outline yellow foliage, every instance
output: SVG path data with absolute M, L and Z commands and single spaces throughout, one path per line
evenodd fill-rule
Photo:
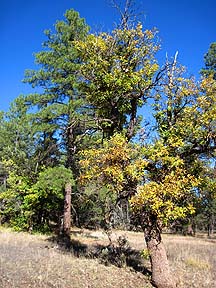
M 82 169 L 80 180 L 83 185 L 91 181 L 95 181 L 100 185 L 104 185 L 113 193 L 123 193 L 128 185 L 128 181 L 132 181 L 135 185 L 136 193 L 131 194 L 130 204 L 132 209 L 135 213 L 146 211 L 161 220 L 164 225 L 175 219 L 184 217 L 188 214 L 192 214 L 196 211 L 193 206 L 194 189 L 200 184 L 201 179 L 197 179 L 188 173 L 184 168 L 184 164 L 183 160 L 176 156 L 172 156 L 169 152 L 169 147 L 163 145 L 162 141 L 158 141 L 153 145 L 146 147 L 142 147 L 128 143 L 123 135 L 117 134 L 108 140 L 104 141 L 103 145 L 96 149 L 86 150 L 81 153 L 82 160 L 80 162 Z M 165 172 L 159 169 L 156 173 L 149 171 L 149 166 L 153 163 L 156 165 L 164 165 L 168 167 Z
M 109 190 L 110 189 L 115 193 L 121 193 L 127 183 L 127 179 L 130 179 L 130 181 L 139 181 L 142 176 L 143 169 L 147 163 L 145 160 L 139 159 L 137 158 L 138 152 L 133 145 L 128 143 L 125 137 L 120 134 L 115 134 L 110 140 L 106 140 L 100 148 L 87 150 L 81 152 L 80 155 L 83 158 L 80 161 L 82 172 L 80 177 L 80 181 L 82 185 L 83 185 L 89 181 L 95 180 L 105 186 L 109 186 Z
M 192 204 L 189 200 L 192 200 L 193 194 L 190 192 L 200 184 L 200 180 L 191 175 L 187 174 L 185 170 L 180 168 L 176 168 L 176 169 L 165 176 L 163 180 L 159 182 L 151 181 L 140 186 L 138 188 L 136 195 L 133 196 L 130 201 L 132 209 L 136 212 L 143 211 L 149 211 L 159 219 L 166 225 L 170 221 L 179 218 L 184 218 L 188 214 L 193 214 L 195 210 Z

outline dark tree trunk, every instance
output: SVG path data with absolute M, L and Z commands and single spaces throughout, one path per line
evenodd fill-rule
M 134 97 L 131 101 L 131 112 L 129 124 L 128 126 L 126 135 L 128 140 L 129 140 L 133 137 L 135 133 L 135 129 L 137 124 L 137 99 L 134 99 Z
M 71 194 L 72 190 L 70 182 L 65 185 L 65 190 L 64 207 L 63 224 L 63 232 L 62 230 L 63 237 L 69 241 L 70 241 L 70 237 L 71 223 Z
M 75 156 L 77 152 L 77 147 L 75 143 L 76 143 L 75 127 L 71 126 L 73 125 L 71 124 L 72 125 L 67 128 L 67 139 L 66 144 L 67 154 L 66 167 L 71 169 L 74 176 L 78 175 L 77 174 L 77 170 Z
M 208 221 L 208 237 L 212 237 L 214 232 L 214 224 L 215 220 L 213 215 L 210 215 Z
M 161 231 L 159 227 L 155 224 L 149 223 L 150 225 L 143 227 L 146 242 L 150 257 L 152 273 L 152 283 L 155 287 L 160 288 L 172 288 L 176 287 L 176 284 L 174 278 L 171 274 L 166 252 L 161 236 Z

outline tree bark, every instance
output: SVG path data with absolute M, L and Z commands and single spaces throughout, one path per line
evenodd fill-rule
M 63 224 L 63 236 L 69 239 L 70 240 L 71 221 L 71 194 L 72 190 L 70 182 L 65 185 L 65 190 L 64 207 Z
M 145 238 L 147 246 L 150 256 L 151 265 L 152 273 L 152 283 L 155 287 L 160 288 L 172 288 L 176 287 L 176 284 L 174 278 L 171 274 L 166 252 L 161 236 L 161 232 L 159 228 L 152 225 L 149 225 L 147 228 L 145 225 L 144 232 Z
M 212 237 L 214 233 L 214 224 L 215 220 L 213 215 L 210 215 L 208 221 L 208 237 Z
M 77 123 L 73 124 L 69 124 L 71 125 L 67 127 L 66 142 L 67 156 L 66 163 L 66 167 L 71 169 L 74 176 L 77 176 L 77 172 L 78 170 L 76 166 L 76 163 L 75 156 L 77 152 L 76 142 L 76 138 L 78 131 L 76 134 L 76 130 L 78 125 Z M 71 118 L 71 122 L 73 121 Z
M 135 132 L 135 130 L 137 122 L 137 99 L 133 98 L 131 101 L 131 112 L 129 124 L 128 126 L 126 135 L 128 140 L 129 140 L 134 136 Z

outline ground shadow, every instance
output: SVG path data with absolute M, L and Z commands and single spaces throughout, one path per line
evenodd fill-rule
M 71 253 L 75 256 L 77 257 L 84 256 L 86 255 L 88 250 L 88 246 L 85 244 L 77 240 L 73 239 L 68 239 L 67 237 L 57 236 L 52 236 L 48 238 L 47 237 L 47 241 L 53 243 L 56 248 L 61 251 Z
M 110 243 L 109 245 L 95 244 L 91 244 L 87 245 L 80 240 L 73 239 L 73 236 L 82 235 L 82 232 L 78 231 L 72 232 L 70 241 L 61 236 L 53 236 L 48 238 L 47 241 L 54 243 L 58 250 L 68 253 L 72 253 L 76 257 L 82 257 L 94 259 L 98 259 L 102 264 L 106 265 L 114 265 L 120 268 L 124 267 L 128 267 L 133 268 L 134 271 L 139 272 L 147 276 L 151 276 L 151 272 L 144 263 L 145 262 L 141 256 L 140 251 L 134 249 L 130 247 L 126 239 L 121 238 L 116 245 Z M 94 236 L 85 234 L 85 237 L 90 238 L 98 238 Z
M 92 251 L 92 255 L 96 258 L 100 259 L 101 262 L 106 265 L 110 265 L 111 264 L 116 266 L 120 268 L 125 267 L 130 267 L 134 269 L 137 272 L 150 276 L 151 272 L 144 264 L 143 258 L 141 257 L 140 252 L 130 247 L 126 247 L 126 248 L 120 246 L 112 245 L 100 245 L 98 244 L 94 246 L 94 251 Z

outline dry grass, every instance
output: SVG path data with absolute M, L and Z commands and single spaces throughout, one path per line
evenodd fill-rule
M 44 287 L 59 288 L 116 288 L 148 288 L 152 287 L 148 280 L 148 276 L 131 268 L 118 268 L 112 265 L 106 266 L 100 263 L 99 259 L 90 259 L 83 256 L 88 255 L 89 251 L 108 244 L 107 236 L 102 231 L 93 231 L 74 229 L 72 232 L 72 238 L 80 250 L 75 254 L 59 250 L 54 242 L 48 241 L 50 237 L 42 236 L 36 236 L 23 233 L 17 233 L 6 230 L 0 230 L 0 287 L 9 288 L 34 287 L 40 288 Z M 211 288 L 215 287 L 216 279 L 216 243 L 214 240 L 202 239 L 169 235 L 164 235 L 164 241 L 167 248 L 172 271 L 177 280 L 179 288 L 197 287 L 202 288 L 206 287 Z M 125 234 L 133 250 L 143 250 L 145 247 L 142 233 L 116 231 L 113 236 L 115 242 L 119 235 Z M 150 266 L 148 260 L 143 260 L 142 264 L 148 269 Z
M 163 237 L 166 244 L 170 261 L 174 275 L 176 275 L 177 281 L 179 285 L 178 287 L 191 287 L 198 288 L 205 287 L 212 288 L 216 287 L 216 240 L 211 240 L 191 237 L 175 236 L 169 236 L 171 235 Z
M 151 287 L 146 278 L 142 273 L 135 272 L 128 268 L 121 269 L 111 265 L 106 267 L 96 259 L 86 259 L 83 257 L 78 258 L 69 253 L 58 250 L 53 243 L 47 241 L 47 237 L 30 235 L 23 233 L 16 233 L 5 230 L 0 230 L 0 287 L 7 288 L 19 288 L 23 287 L 46 288 L 44 287 L 59 288 L 112 288 L 116 287 L 120 288 L 127 287 L 135 288 Z

